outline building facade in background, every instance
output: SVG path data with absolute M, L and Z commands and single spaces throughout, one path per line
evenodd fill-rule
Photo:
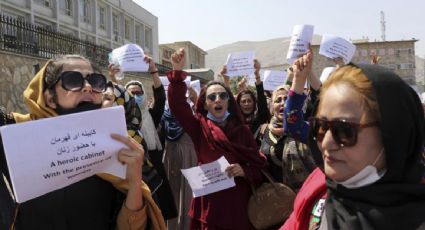
M 376 55 L 379 57 L 379 64 L 394 71 L 410 85 L 416 85 L 415 70 L 416 70 L 415 55 L 415 44 L 418 40 L 414 39 L 410 40 L 390 41 L 369 42 L 366 38 L 361 40 L 353 40 L 352 42 L 356 47 L 356 51 L 351 62 L 360 64 L 364 63 L 366 64 L 371 62 L 371 56 Z M 326 67 L 335 65 L 332 60 L 322 56 L 319 53 L 320 45 L 313 45 L 314 59 L 314 64 L 313 69 L 314 73 L 320 76 L 322 70 Z
M 176 50 L 166 45 L 159 44 L 159 63 L 170 68 L 172 68 L 171 56 Z
M 186 53 L 186 57 L 184 69 L 194 69 L 205 68 L 205 56 L 208 54 L 205 51 L 189 41 L 179 41 L 181 42 L 177 42 L 166 44 L 160 44 L 159 49 L 162 50 L 172 50 L 176 51 L 180 49 L 180 48 L 184 48 Z M 168 61 L 171 63 L 171 60 Z
M 189 41 L 183 41 L 166 44 L 159 44 L 160 59 L 159 63 L 167 67 L 172 68 L 171 55 L 175 52 L 179 50 L 180 48 L 184 48 L 186 53 L 186 57 L 184 69 L 192 78 L 191 80 L 200 80 L 201 86 L 214 79 L 214 72 L 209 68 L 205 68 L 205 56 L 208 54 L 205 51 Z
M 0 0 L 0 13 L 5 16 L 30 23 L 51 30 L 76 37 L 82 40 L 86 40 L 100 46 L 113 49 L 127 43 L 135 43 L 141 46 L 145 52 L 151 55 L 157 63 L 159 61 L 158 40 L 158 18 L 131 0 L 25 0 Z

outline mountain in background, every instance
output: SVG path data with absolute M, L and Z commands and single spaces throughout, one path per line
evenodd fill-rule
M 242 41 L 220 46 L 216 48 L 207 51 L 208 55 L 206 57 L 206 67 L 210 68 L 216 73 L 220 72 L 221 68 L 225 63 L 229 53 L 247 51 L 254 51 L 257 59 L 260 61 L 263 68 L 279 65 L 286 63 L 286 57 L 291 37 L 284 37 L 262 41 Z M 312 44 L 319 44 L 321 40 L 321 35 L 314 35 Z
M 241 41 L 220 46 L 213 49 L 207 50 L 206 63 L 206 67 L 211 68 L 216 74 L 219 73 L 226 60 L 229 53 L 247 51 L 254 51 L 257 59 L 261 62 L 262 68 L 277 66 L 281 66 L 286 63 L 286 57 L 291 37 L 285 37 L 281 38 L 277 38 L 264 41 Z M 424 69 L 425 61 L 423 58 L 416 56 L 416 81 L 421 85 L 425 84 L 424 76 L 425 77 Z M 314 35 L 313 38 L 312 44 L 320 44 L 321 40 L 321 35 Z

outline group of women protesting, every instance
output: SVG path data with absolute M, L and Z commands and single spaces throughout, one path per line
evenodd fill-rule
M 168 73 L 168 102 L 154 63 L 150 57 L 145 57 L 153 83 L 154 104 L 149 108 L 144 85 L 138 81 L 130 81 L 124 87 L 116 83 L 114 75 L 120 70 L 113 66 L 109 66 L 110 83 L 102 73 L 85 58 L 75 55 L 66 55 L 48 61 L 29 84 L 24 93 L 24 100 L 28 107 L 29 114 L 11 113 L 2 109 L 0 115 L 0 125 L 6 125 L 119 105 L 124 107 L 129 138 L 113 134 L 111 141 L 118 141 L 127 146 L 118 152 L 118 159 L 127 166 L 127 179 L 123 180 L 106 174 L 99 174 L 20 204 L 15 201 L 4 151 L 0 151 L 0 229 L 167 229 L 236 229 L 245 230 L 256 229 L 248 215 L 248 203 L 255 189 L 264 183 L 266 174 L 298 195 L 287 209 L 293 211 L 290 215 L 268 225 L 265 229 L 298 229 L 302 230 L 345 229 L 425 229 L 424 131 L 424 111 L 417 93 L 394 73 L 378 65 L 362 65 L 350 64 L 338 67 L 323 84 L 311 73 L 313 58 L 311 51 L 298 58 L 289 69 L 290 81 L 274 90 L 268 104 L 260 76 L 261 63 L 255 59 L 256 93 L 244 87 L 234 95 L 230 89 L 225 66 L 221 72 L 225 81 L 211 81 L 203 87 L 198 95 L 184 83 L 187 74 L 183 69 L 186 53 L 181 49 L 172 55 L 173 70 Z M 206 195 L 193 198 L 188 184 L 179 170 L 219 160 L 222 156 L 230 163 L 225 172 L 235 180 L 236 186 Z M 194 105 L 189 105 L 187 95 Z M 304 88 L 308 80 L 309 88 Z

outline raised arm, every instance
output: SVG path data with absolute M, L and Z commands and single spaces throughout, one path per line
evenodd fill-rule
M 260 124 L 267 123 L 270 119 L 270 114 L 269 110 L 267 106 L 267 99 L 265 95 L 264 94 L 264 90 L 263 83 L 261 80 L 260 71 L 261 67 L 261 63 L 256 59 L 255 58 L 254 63 L 255 72 L 256 84 L 255 82 L 257 94 L 257 101 L 258 117 Z
M 220 73 L 220 74 L 223 78 L 223 83 L 224 83 L 226 87 L 230 88 L 230 79 L 228 75 L 227 74 L 227 66 L 225 65 L 223 65 L 221 70 Z
M 162 84 L 160 80 L 158 70 L 155 65 L 155 63 L 151 57 L 146 55 L 145 54 L 144 61 L 149 64 L 149 68 L 148 70 L 151 75 L 153 82 L 153 84 L 154 88 L 158 88 L 162 86 Z
M 189 135 L 192 139 L 193 143 L 199 143 L 200 124 L 193 114 L 189 104 L 187 103 L 185 93 L 186 95 L 187 88 L 186 84 L 182 81 L 186 78 L 187 74 L 186 72 L 182 71 L 184 65 L 185 57 L 185 53 L 184 49 L 180 49 L 180 50 L 172 55 L 172 60 L 173 70 L 167 73 L 167 77 L 170 82 L 168 89 L 168 100 L 171 111 L 174 116 L 179 123 L 182 127 Z
M 296 139 L 304 143 L 307 143 L 308 130 L 309 128 L 308 123 L 304 121 L 304 117 L 302 108 L 306 97 L 304 93 L 304 86 L 307 79 L 311 71 L 312 65 L 312 54 L 313 53 L 309 52 L 296 60 L 292 66 L 294 75 L 293 81 L 284 110 L 284 129 L 292 135 Z

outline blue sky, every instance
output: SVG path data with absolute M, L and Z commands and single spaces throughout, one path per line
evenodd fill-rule
M 370 41 L 381 40 L 380 10 L 385 12 L 386 28 L 386 40 L 407 40 L 413 38 L 421 40 L 416 43 L 416 54 L 423 58 L 425 54 L 425 27 L 425 1 L 421 0 L 360 0 L 354 1 L 332 0 L 300 0 L 296 1 L 282 0 L 159 0 L 145 1 L 141 0 L 133 0 L 159 18 L 159 43 L 166 43 L 187 40 L 191 41 L 203 49 L 207 50 L 222 45 L 239 41 L 259 41 L 282 37 L 290 36 L 294 25 L 299 24 L 311 24 L 315 26 L 314 34 L 332 34 L 349 39 L 356 39 L 365 36 L 369 37 Z

